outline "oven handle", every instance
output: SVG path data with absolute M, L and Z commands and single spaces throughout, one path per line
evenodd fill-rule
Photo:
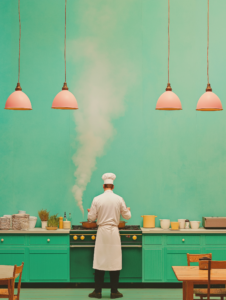
M 83 247 L 93 247 L 96 245 L 70 245 L 70 248 Z M 142 245 L 121 245 L 121 247 L 125 247 L 136 248 L 142 248 Z

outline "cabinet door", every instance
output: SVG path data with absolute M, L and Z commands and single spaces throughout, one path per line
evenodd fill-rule
M 218 246 L 206 246 L 204 249 L 204 253 L 212 253 L 212 259 L 215 260 L 226 260 L 226 248 L 225 246 L 221 247 L 223 246 L 216 247 Z
M 120 272 L 120 282 L 141 282 L 142 280 L 142 248 L 136 247 L 122 247 L 122 269 Z
M 145 282 L 159 282 L 163 281 L 163 248 L 161 247 L 156 247 L 146 246 L 143 250 L 143 276 L 142 281 Z
M 24 266 L 22 276 L 22 281 L 27 281 L 27 261 L 25 261 L 25 248 L 9 248 L 5 247 L 0 249 L 0 265 L 15 265 L 20 266 L 24 261 Z M 18 278 L 15 280 L 18 281 Z
M 178 281 L 173 271 L 172 266 L 186 266 L 187 264 L 187 253 L 193 254 L 197 254 L 201 253 L 201 251 L 200 247 L 186 248 L 187 249 L 176 247 L 174 248 L 166 248 L 165 251 L 166 251 L 165 256 L 165 281 L 168 282 L 178 282 Z
M 69 253 L 68 248 L 63 248 L 59 249 L 49 248 L 30 248 L 29 253 L 29 281 L 42 282 L 62 282 L 69 281 Z

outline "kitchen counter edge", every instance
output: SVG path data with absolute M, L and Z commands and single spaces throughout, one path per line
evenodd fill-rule
M 145 234 L 220 234 L 226 234 L 226 229 L 207 229 L 203 228 L 195 229 L 185 229 L 175 230 L 167 229 L 165 230 L 161 228 L 142 228 L 141 226 L 142 233 Z
M 3 234 L 69 234 L 70 232 L 70 230 L 68 229 L 64 229 L 50 230 L 39 228 L 33 228 L 35 229 L 23 230 L 0 230 L 0 235 Z

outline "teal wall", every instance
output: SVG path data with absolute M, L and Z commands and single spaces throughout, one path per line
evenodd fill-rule
M 118 176 L 115 182 L 115 192 L 123 196 L 132 213 L 131 224 L 142 224 L 141 214 L 155 214 L 160 218 L 200 220 L 202 216 L 226 216 L 226 121 L 225 112 L 195 112 L 196 104 L 206 87 L 206 19 L 207 13 L 206 0 L 191 1 L 171 0 L 171 42 L 170 81 L 174 92 L 179 96 L 183 107 L 182 111 L 155 111 L 156 101 L 167 85 L 167 0 L 68 0 L 67 29 L 67 79 L 69 88 L 76 96 L 80 108 L 77 112 L 51 110 L 52 99 L 61 89 L 64 79 L 63 43 L 64 35 L 64 0 L 37 1 L 21 0 L 22 35 L 21 48 L 21 86 L 30 99 L 33 107 L 33 111 L 7 111 L 3 109 L 7 98 L 14 90 L 17 80 L 18 40 L 18 24 L 17 1 L 0 0 L 0 26 L 1 30 L 0 59 L 1 104 L 0 115 L 0 188 L 1 214 L 12 214 L 22 209 L 35 216 L 42 207 L 54 213 L 72 212 L 74 225 L 85 219 L 78 207 L 71 190 L 75 182 L 74 172 L 76 168 L 72 160 L 73 155 L 82 154 L 80 144 L 83 139 L 89 144 L 90 154 L 96 162 L 91 170 L 91 177 L 83 196 L 84 209 L 89 208 L 93 197 L 102 192 L 102 173 L 113 172 Z M 225 16 L 226 4 L 224 0 L 210 1 L 210 84 L 226 109 L 225 73 L 226 59 Z M 97 150 L 99 133 L 104 140 L 103 148 Z M 84 136 L 90 130 L 91 136 Z

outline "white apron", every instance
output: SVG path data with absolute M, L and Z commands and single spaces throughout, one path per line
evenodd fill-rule
M 121 197 L 113 193 L 113 191 L 107 190 L 102 194 L 94 198 L 90 210 L 88 214 L 88 220 L 93 221 L 97 220 L 98 228 L 94 252 L 94 257 L 93 268 L 99 270 L 114 271 L 122 269 L 122 261 L 121 242 L 119 232 L 118 225 L 120 221 L 120 214 L 126 219 L 131 219 L 131 214 L 129 210 L 128 210 L 124 201 Z
M 94 252 L 94 256 L 93 267 L 94 269 L 110 271 L 114 271 L 121 270 L 122 268 L 122 259 L 121 242 L 119 232 L 119 230 L 117 226 L 106 225 L 104 226 L 99 226 L 98 228 L 95 246 Z

